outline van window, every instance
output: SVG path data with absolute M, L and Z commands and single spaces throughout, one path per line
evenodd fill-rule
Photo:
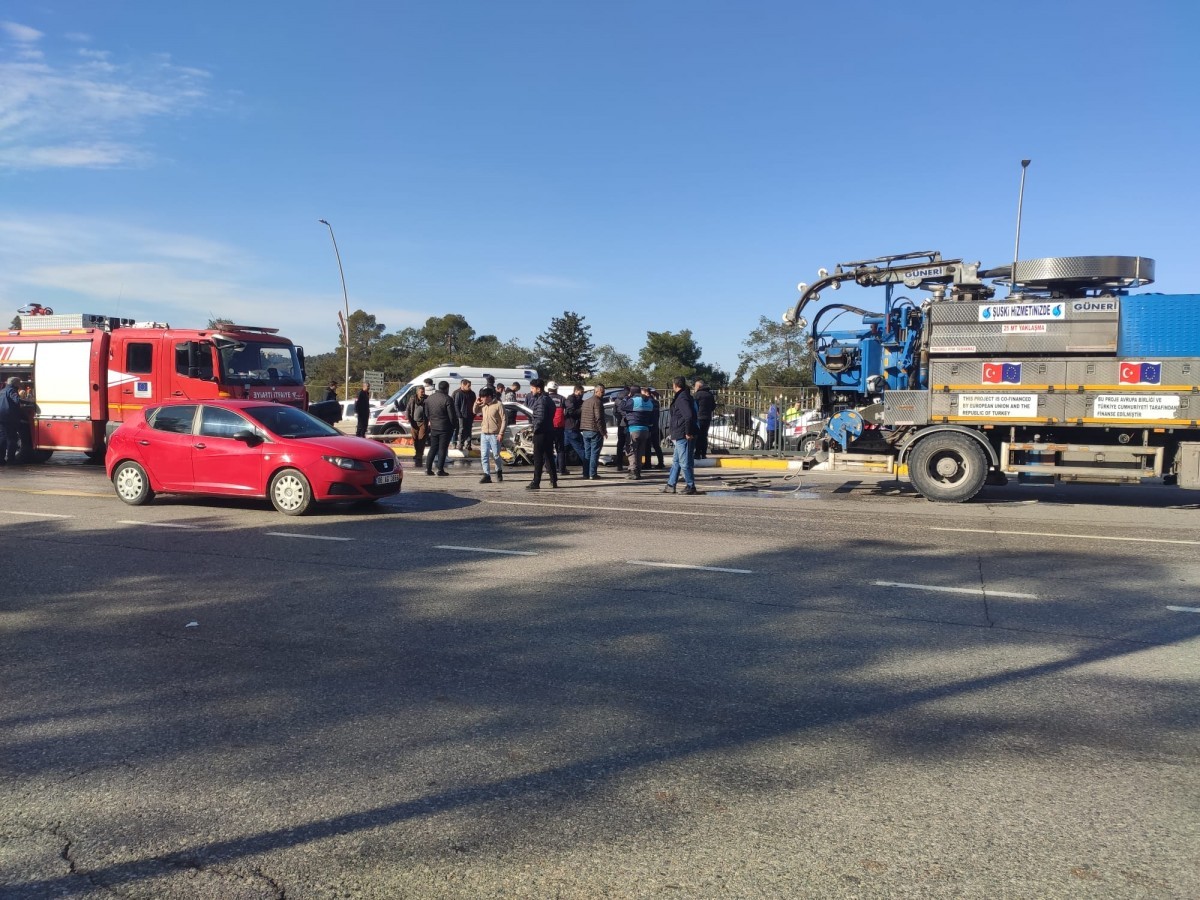
M 152 372 L 152 359 L 153 343 L 129 342 L 126 346 L 126 353 L 125 368 L 127 374 L 144 374 Z
M 154 429 L 166 432 L 181 434 L 191 434 L 197 406 L 192 405 L 173 406 L 161 407 L 155 412 L 151 425 Z

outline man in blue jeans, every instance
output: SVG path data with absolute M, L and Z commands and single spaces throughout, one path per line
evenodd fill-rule
M 583 402 L 580 408 L 579 424 L 585 452 L 583 479 L 599 479 L 598 470 L 599 458 L 607 432 L 607 427 L 604 409 L 605 385 L 597 384 L 592 396 Z
M 683 493 L 693 495 L 698 493 L 695 487 L 693 469 L 693 442 L 698 432 L 695 404 L 682 376 L 676 376 L 673 382 L 674 396 L 669 410 L 670 418 L 670 434 L 674 444 L 673 460 L 667 483 L 662 489 L 662 493 L 676 493 L 676 486 L 680 473 L 682 472 L 686 487 Z

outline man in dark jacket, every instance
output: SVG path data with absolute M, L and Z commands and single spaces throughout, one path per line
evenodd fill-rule
M 19 449 L 19 429 L 24 415 L 18 391 L 19 378 L 13 375 L 7 381 L 0 395 L 0 465 L 17 462 Z
M 613 413 L 617 428 L 617 449 L 616 453 L 617 471 L 625 471 L 627 460 L 628 433 L 625 412 L 627 402 L 634 396 L 631 386 L 625 386 L 618 395 L 613 407 Z
M 472 435 L 474 419 L 474 405 L 477 398 L 476 393 L 472 390 L 470 380 L 463 379 L 460 386 L 451 397 L 456 418 L 457 447 L 460 451 L 469 452 L 472 441 Z
M 713 393 L 702 380 L 697 379 L 694 386 L 695 388 L 694 399 L 696 406 L 697 428 L 698 426 L 694 459 L 707 459 L 708 443 L 708 435 L 716 404 L 716 399 Z
M 326 402 L 331 401 L 337 401 L 337 386 L 336 382 L 329 382 L 324 399 Z
M 364 381 L 355 402 L 355 408 L 357 419 L 356 435 L 361 438 L 366 436 L 368 428 L 371 405 L 370 385 Z
M 543 468 L 548 472 L 552 487 L 557 488 L 557 474 L 555 463 L 553 446 L 554 432 L 553 420 L 556 407 L 550 397 L 544 393 L 544 383 L 540 378 L 530 381 L 530 393 L 526 401 L 529 408 L 530 431 L 533 443 L 533 481 L 525 488 L 530 491 L 539 489 Z
M 590 398 L 584 400 L 580 408 L 580 430 L 586 455 L 584 459 L 584 479 L 598 479 L 599 458 L 607 432 L 607 426 L 604 408 L 605 385 L 597 384 Z
M 681 376 L 677 376 L 673 383 L 674 396 L 670 408 L 670 434 L 674 444 L 673 462 L 668 477 L 668 482 L 662 489 L 662 493 L 675 493 L 677 480 L 682 471 L 685 482 L 684 494 L 696 494 L 692 462 L 693 442 L 698 431 L 694 401 L 686 386 L 686 380 Z
M 426 399 L 425 410 L 430 432 L 429 445 L 426 456 L 426 475 L 434 475 L 436 460 L 436 473 L 439 477 L 448 475 L 445 468 L 450 445 L 450 439 L 456 423 L 456 418 L 449 392 L 449 383 L 443 380 L 439 383 L 436 391 Z
M 587 478 L 587 455 L 583 442 L 580 426 L 580 414 L 583 403 L 584 387 L 580 384 L 575 384 L 571 394 L 564 398 L 564 445 L 570 447 L 575 453 L 584 469 L 583 476 Z M 566 456 L 565 451 L 560 459 L 559 474 L 567 474 L 566 467 Z

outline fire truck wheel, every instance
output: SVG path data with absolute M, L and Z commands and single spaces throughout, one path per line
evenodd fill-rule
M 276 510 L 286 515 L 301 515 L 308 511 L 312 503 L 312 491 L 308 481 L 299 470 L 289 468 L 277 472 L 271 480 L 268 493 Z
M 921 439 L 913 449 L 909 458 L 909 476 L 914 486 L 927 500 L 939 502 L 963 502 L 975 496 L 983 486 L 987 478 L 988 466 L 983 449 L 976 440 L 964 434 L 952 433 L 937 433 Z
M 145 471 L 140 465 L 132 461 L 123 461 L 114 470 L 112 479 L 117 495 L 121 500 L 130 505 L 142 505 L 153 499 L 154 494 Z

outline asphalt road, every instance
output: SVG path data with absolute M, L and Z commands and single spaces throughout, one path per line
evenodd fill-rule
M 485 487 L 474 468 L 440 479 L 409 472 L 403 494 L 372 509 L 283 518 L 263 503 L 162 498 L 137 509 L 117 502 L 100 469 L 68 461 L 0 473 L 0 897 L 291 898 L 378 897 L 1200 897 L 1200 497 L 1172 489 L 993 487 L 965 506 L 932 505 L 894 483 L 867 476 L 701 473 L 702 497 L 660 495 L 661 474 L 637 484 L 616 477 L 527 493 L 525 472 Z

